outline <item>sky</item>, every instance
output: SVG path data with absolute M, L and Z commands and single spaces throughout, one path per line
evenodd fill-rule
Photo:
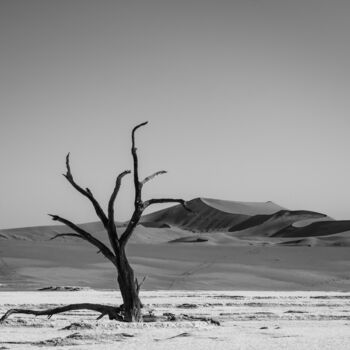
M 78 223 L 97 220 L 90 204 L 74 190 L 61 174 L 65 172 L 65 154 L 70 151 L 72 171 L 78 184 L 91 189 L 102 205 L 106 207 L 117 173 L 132 167 L 130 133 L 134 125 L 149 120 L 148 125 L 138 131 L 137 138 L 141 178 L 161 169 L 169 171 L 144 187 L 144 199 L 155 197 L 172 197 L 188 199 L 203 197 L 242 201 L 273 201 L 287 208 L 319 211 L 338 219 L 350 219 L 350 120 L 349 116 L 350 104 L 350 2 L 346 0 L 236 0 L 226 1 L 160 0 L 119 1 L 115 0 L 0 0 L 0 228 L 31 226 L 52 224 L 46 213 L 58 214 Z M 133 188 L 131 177 L 125 178 L 116 206 L 117 220 L 127 220 L 132 210 Z

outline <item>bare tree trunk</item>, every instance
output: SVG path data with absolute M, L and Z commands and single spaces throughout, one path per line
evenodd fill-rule
M 123 301 L 123 306 L 122 306 L 124 313 L 125 321 L 130 322 L 140 322 L 142 318 L 141 310 L 142 304 L 139 298 L 139 286 L 137 280 L 134 276 L 134 272 L 127 259 L 124 249 L 121 249 L 120 253 L 117 259 L 118 278 L 118 282 Z
M 134 127 L 131 134 L 132 142 L 132 146 L 131 151 L 133 159 L 133 169 L 135 194 L 134 203 L 134 211 L 130 220 L 124 232 L 119 236 L 115 222 L 114 213 L 114 204 L 121 185 L 122 178 L 132 172 L 129 170 L 124 171 L 117 176 L 114 188 L 108 204 L 108 211 L 106 214 L 89 188 L 84 188 L 77 184 L 72 175 L 70 164 L 70 157 L 69 152 L 66 157 L 66 165 L 67 171 L 64 175 L 67 180 L 76 190 L 90 201 L 94 208 L 105 229 L 109 239 L 109 246 L 98 239 L 92 234 L 86 231 L 71 221 L 56 215 L 49 214 L 54 221 L 60 222 L 72 229 L 76 233 L 64 233 L 58 234 L 51 239 L 62 237 L 77 237 L 89 243 L 94 246 L 116 267 L 118 274 L 118 282 L 123 301 L 122 307 L 117 307 L 95 304 L 74 304 L 47 310 L 33 310 L 11 309 L 0 319 L 0 323 L 7 319 L 11 314 L 20 314 L 47 315 L 51 316 L 66 311 L 86 309 L 95 311 L 100 313 L 99 319 L 107 314 L 110 319 L 129 322 L 140 322 L 142 318 L 141 310 L 142 304 L 139 298 L 139 293 L 141 285 L 135 277 L 134 272 L 128 261 L 125 251 L 126 246 L 135 229 L 138 224 L 143 213 L 146 208 L 154 204 L 169 203 L 180 203 L 186 210 L 191 211 L 187 206 L 183 199 L 163 198 L 150 199 L 145 201 L 142 200 L 142 189 L 145 184 L 157 176 L 166 173 L 164 170 L 158 171 L 141 181 L 139 179 L 137 149 L 135 145 L 135 133 L 137 129 L 147 124 L 147 121 Z

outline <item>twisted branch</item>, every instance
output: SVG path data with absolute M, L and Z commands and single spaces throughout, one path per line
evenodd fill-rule
M 102 318 L 103 316 L 108 315 L 111 320 L 124 321 L 122 313 L 122 309 L 119 307 L 115 307 L 97 304 L 85 303 L 78 304 L 72 304 L 61 307 L 54 308 L 50 309 L 40 310 L 15 309 L 10 309 L 0 318 L 0 323 L 3 323 L 10 315 L 15 314 L 28 314 L 38 316 L 47 315 L 49 319 L 55 314 L 63 313 L 68 311 L 79 310 L 90 310 L 102 313 L 101 314 L 98 319 Z

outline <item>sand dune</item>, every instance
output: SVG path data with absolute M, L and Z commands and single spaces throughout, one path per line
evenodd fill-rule
M 193 212 L 188 212 L 179 205 L 145 215 L 130 241 L 128 253 L 138 276 L 148 276 L 144 288 L 149 289 L 188 289 L 305 290 L 350 290 L 350 280 L 348 273 L 350 265 L 350 221 L 335 221 L 323 214 L 309 211 L 290 211 L 271 202 L 261 203 L 247 203 L 195 198 L 187 203 Z M 63 226 L 45 226 L 0 230 L 0 290 L 33 289 L 50 285 L 68 285 L 97 288 L 115 288 L 115 271 L 94 248 L 79 239 L 65 238 L 50 240 L 55 234 L 71 231 Z M 81 225 L 108 245 L 108 239 L 100 223 L 94 222 Z M 119 223 L 118 227 L 121 232 L 126 224 Z
M 150 223 L 165 224 L 175 226 L 194 232 L 207 232 L 217 230 L 225 230 L 249 218 L 249 215 L 241 211 L 239 213 L 235 213 L 220 210 L 208 204 L 203 200 L 199 198 L 197 198 L 188 202 L 188 207 L 193 211 L 191 212 L 186 211 L 183 207 L 179 205 L 146 215 L 142 218 L 141 223 L 150 225 Z
M 337 233 L 348 230 L 350 226 L 345 222 L 336 221 L 324 214 L 305 210 L 292 211 L 285 209 L 278 205 L 272 202 L 239 202 L 218 200 L 203 198 L 197 198 L 188 202 L 188 205 L 193 212 L 189 212 L 179 205 L 146 215 L 142 219 L 142 225 L 149 227 L 169 227 L 171 226 L 198 233 L 213 232 L 221 231 L 226 232 L 231 232 L 241 237 L 250 236 L 258 236 L 263 237 L 267 236 L 286 237 L 288 233 L 292 237 L 300 236 L 299 232 L 306 232 L 305 236 L 313 236 Z M 322 228 L 319 235 L 318 228 Z M 331 224 L 327 225 L 328 220 Z

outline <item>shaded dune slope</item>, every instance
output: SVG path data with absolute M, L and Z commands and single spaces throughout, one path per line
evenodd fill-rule
M 300 221 L 309 220 L 316 220 L 327 217 L 325 215 L 320 213 L 309 211 L 297 211 L 281 210 L 274 214 L 270 215 L 260 215 L 254 216 L 239 225 L 233 227 L 228 231 L 233 232 L 241 231 L 239 233 L 240 235 L 263 236 L 272 236 L 278 232 L 282 229 Z
M 277 232 L 272 236 L 277 237 L 304 237 L 325 236 L 332 235 L 343 232 L 350 231 L 350 220 L 346 220 L 340 221 L 332 220 L 334 221 L 322 221 L 314 222 L 306 226 L 302 227 L 296 227 L 290 224 L 288 227 L 284 228 Z
M 240 223 L 248 219 L 250 216 L 241 211 L 238 215 L 231 212 L 225 212 L 208 205 L 201 198 L 196 198 L 186 203 L 191 210 L 191 212 L 187 211 L 180 205 L 178 205 L 168 208 L 143 216 L 141 220 L 141 224 L 148 227 L 158 227 L 166 225 L 170 226 L 174 226 L 194 232 L 226 231 L 231 227 Z

